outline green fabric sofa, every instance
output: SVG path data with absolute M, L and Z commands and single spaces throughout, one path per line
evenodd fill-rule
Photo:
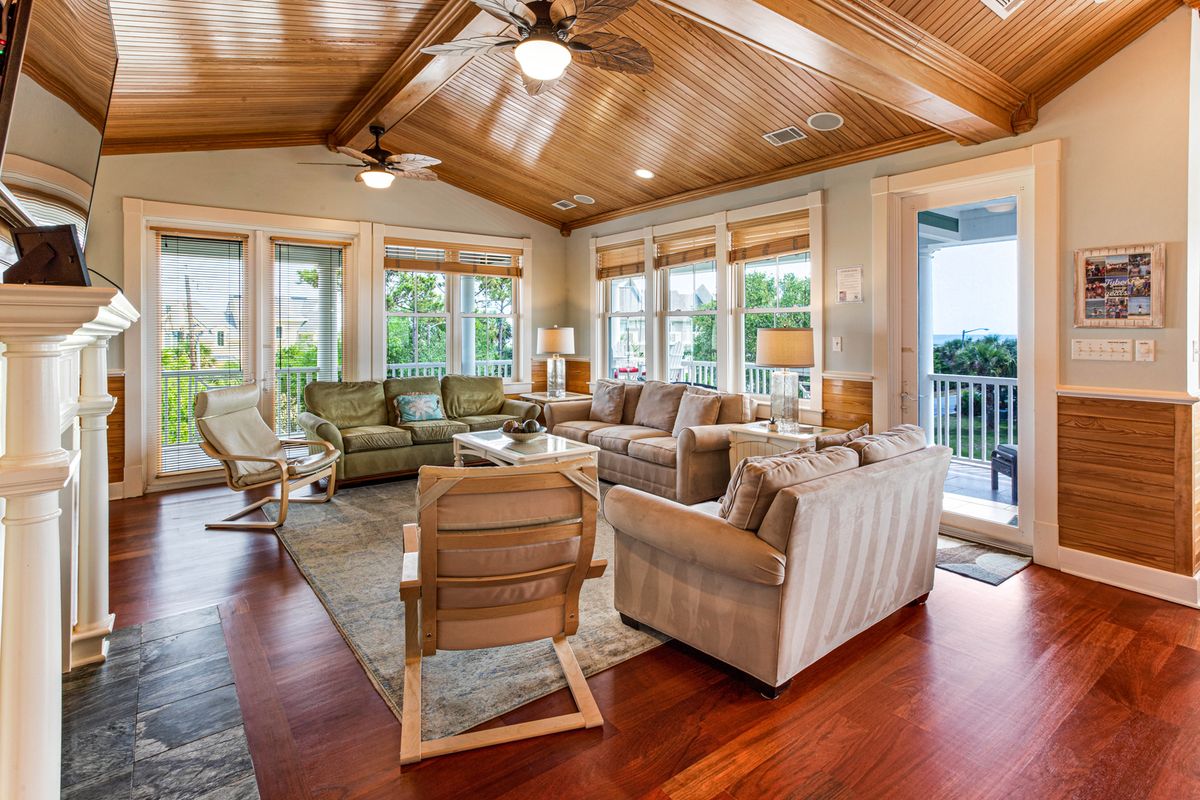
M 352 480 L 416 472 L 423 464 L 448 465 L 453 463 L 452 437 L 455 433 L 496 429 L 509 419 L 523 420 L 535 418 L 540 410 L 537 405 L 505 398 L 501 378 L 449 375 L 439 379 L 432 376 L 389 379 L 385 381 L 335 382 L 315 381 L 304 388 L 305 411 L 299 417 L 300 424 L 310 438 L 328 441 L 342 453 L 336 472 L 339 480 Z M 440 394 L 447 419 L 405 423 L 399 420 L 394 401 L 401 394 Z

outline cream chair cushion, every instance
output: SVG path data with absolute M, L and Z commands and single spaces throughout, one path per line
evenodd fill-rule
M 240 386 L 211 390 L 197 395 L 194 408 L 197 425 L 205 439 L 222 455 L 233 456 L 241 455 L 277 459 L 285 458 L 284 449 L 278 437 L 267 425 L 258 411 L 259 387 L 253 383 Z M 229 465 L 234 482 L 256 482 L 265 478 L 249 478 L 260 473 L 278 472 L 277 468 L 267 463 L 254 461 L 236 461 Z
M 815 442 L 815 450 L 821 450 L 836 446 L 844 446 L 859 438 L 870 434 L 870 427 L 869 423 L 866 423 L 854 429 L 835 434 L 826 434 L 817 436 Z
M 908 454 L 925 448 L 927 444 L 924 430 L 916 425 L 904 424 L 878 434 L 860 437 L 849 443 L 847 447 L 858 453 L 861 461 L 864 466 Z
M 756 531 L 761 525 L 778 492 L 785 488 L 856 468 L 859 464 L 858 453 L 847 448 L 836 447 L 817 452 L 792 452 L 773 456 L 749 457 L 742 460 L 736 469 L 721 504 L 721 516 L 732 525 L 745 530 Z

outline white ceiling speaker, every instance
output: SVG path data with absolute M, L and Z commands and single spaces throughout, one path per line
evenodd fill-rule
M 576 194 L 573 198 L 578 204 L 585 205 L 590 205 L 595 204 L 596 201 L 594 197 L 584 194 Z
M 817 131 L 832 131 L 844 126 L 844 118 L 836 113 L 830 112 L 819 112 L 808 117 L 807 122 L 808 126 Z

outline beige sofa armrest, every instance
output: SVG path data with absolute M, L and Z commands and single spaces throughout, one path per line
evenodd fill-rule
M 515 416 L 523 421 L 536 418 L 541 410 L 537 404 L 513 399 L 506 399 L 500 411 L 501 414 Z
M 732 424 L 697 426 L 684 428 L 677 438 L 678 455 L 702 452 L 727 451 L 730 445 L 730 431 Z
M 592 400 L 578 400 L 553 403 L 546 403 L 543 410 L 545 415 L 547 428 L 552 434 L 556 425 L 563 422 L 588 419 L 590 415 Z
M 750 582 L 767 585 L 779 585 L 783 583 L 785 572 L 785 556 L 750 532 L 739 529 L 717 517 L 635 489 L 618 486 L 609 491 L 604 502 L 604 516 L 617 531 L 670 554 L 682 561 L 699 565 L 716 572 Z
M 329 443 L 340 452 L 344 453 L 344 445 L 340 430 L 331 422 L 307 411 L 301 413 L 298 418 L 298 422 L 309 438 L 322 440 Z

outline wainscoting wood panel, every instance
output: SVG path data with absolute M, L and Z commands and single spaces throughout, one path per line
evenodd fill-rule
M 872 423 L 873 385 L 870 381 L 849 380 L 827 378 L 823 380 L 823 402 L 824 409 L 823 424 L 829 427 L 848 429 L 859 427 L 864 423 Z
M 110 373 L 107 382 L 108 393 L 118 400 L 114 409 L 108 420 L 107 442 L 109 483 L 121 483 L 124 479 L 125 445 L 125 373 Z
M 1058 400 L 1059 521 L 1061 546 L 1191 576 L 1196 571 L 1200 550 L 1195 531 L 1200 512 L 1197 502 L 1197 455 L 1193 436 L 1198 411 L 1192 405 L 1064 396 Z
M 591 380 L 590 361 L 567 359 L 567 391 L 578 393 L 589 393 L 589 384 Z M 533 360 L 532 365 L 532 373 L 531 380 L 534 392 L 543 392 L 547 390 L 547 372 L 545 360 Z

